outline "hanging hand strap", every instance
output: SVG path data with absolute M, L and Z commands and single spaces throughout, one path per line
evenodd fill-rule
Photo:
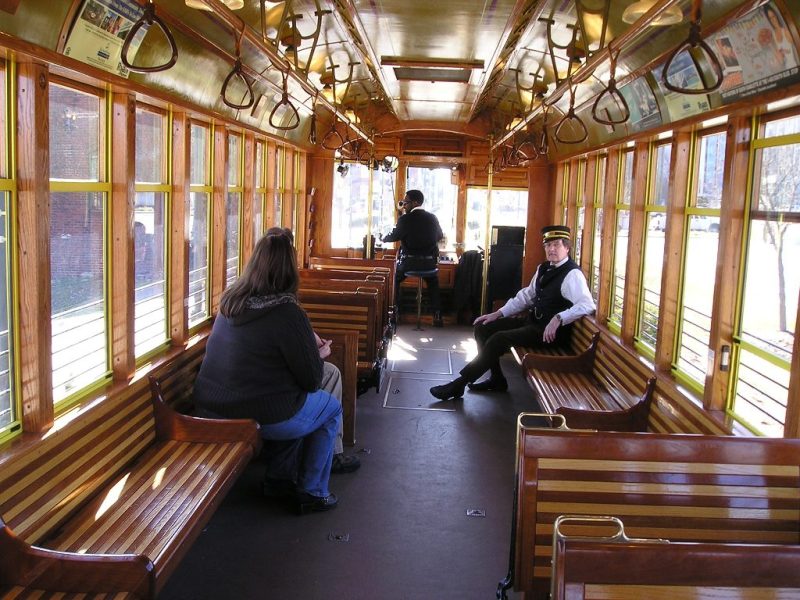
M 588 131 L 584 123 L 575 113 L 574 107 L 575 93 L 574 88 L 570 83 L 570 102 L 568 112 L 562 118 L 557 125 L 554 133 L 556 141 L 565 144 L 576 144 L 584 142 L 588 137 Z M 562 130 L 568 122 L 577 122 L 581 132 L 581 137 L 574 139 L 569 139 L 561 137 Z
M 715 91 L 721 87 L 724 77 L 722 65 L 713 49 L 702 39 L 700 26 L 701 20 L 701 0 L 694 0 L 689 34 L 685 42 L 674 49 L 669 56 L 662 71 L 662 82 L 665 88 L 676 93 L 695 95 L 705 94 Z M 714 83 L 708 86 L 696 88 L 686 88 L 675 85 L 669 81 L 669 73 L 673 62 L 683 49 L 688 51 L 693 48 L 698 48 L 703 51 L 714 72 L 715 79 Z
M 243 67 L 240 56 L 240 48 L 241 40 L 244 34 L 244 26 L 241 33 L 236 42 L 236 59 L 232 71 L 228 74 L 223 83 L 221 91 L 222 100 L 225 105 L 236 110 L 247 109 L 253 106 L 255 99 L 254 91 L 250 82 L 244 74 Z M 246 90 L 245 100 L 240 104 L 228 99 L 228 87 L 235 78 L 244 83 Z
M 616 125 L 624 123 L 630 118 L 630 110 L 626 100 L 619 90 L 616 85 L 615 73 L 617 60 L 619 55 L 619 50 L 615 53 L 611 52 L 609 79 L 607 86 L 596 98 L 592 108 L 592 116 L 595 121 L 604 125 Z M 613 99 L 616 99 L 618 104 L 622 106 L 624 116 L 616 120 L 610 118 L 607 119 L 600 117 L 598 111 L 601 101 L 607 95 Z
M 167 70 L 176 64 L 178 56 L 178 52 L 175 40 L 172 34 L 167 26 L 161 18 L 156 15 L 154 3 L 150 0 L 148 4 L 144 7 L 144 11 L 142 16 L 133 26 L 129 31 L 122 46 L 121 55 L 121 61 L 124 66 L 131 71 L 141 73 L 145 73 L 158 72 Z M 147 67 L 133 65 L 128 59 L 128 55 L 131 43 L 140 29 L 145 26 L 149 27 L 155 23 L 161 30 L 168 42 L 171 50 L 171 57 L 165 64 Z
M 269 125 L 276 130 L 292 130 L 299 126 L 300 122 L 299 114 L 296 108 L 289 99 L 288 92 L 288 71 L 283 73 L 283 87 L 281 99 L 275 106 L 271 112 L 269 118 Z M 282 106 L 287 106 L 291 113 L 292 118 L 288 125 L 280 125 L 275 122 L 275 117 L 278 110 Z

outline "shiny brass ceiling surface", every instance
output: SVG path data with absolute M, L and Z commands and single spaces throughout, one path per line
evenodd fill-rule
M 510 0 L 360 0 L 354 3 L 370 44 L 378 57 L 387 56 L 420 61 L 427 59 L 450 59 L 456 61 L 482 61 L 487 68 L 497 50 L 511 14 L 517 2 Z M 465 122 L 470 118 L 470 108 L 478 92 L 485 73 L 473 68 L 468 84 L 424 81 L 399 81 L 392 67 L 382 67 L 383 75 L 389 87 L 386 91 L 400 118 L 413 121 L 439 120 Z

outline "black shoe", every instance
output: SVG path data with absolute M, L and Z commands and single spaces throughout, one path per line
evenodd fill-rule
M 357 470 L 361 467 L 360 459 L 355 456 L 347 456 L 343 453 L 334 454 L 332 463 L 331 472 L 333 474 L 338 474 L 349 473 Z
M 298 513 L 302 515 L 312 512 L 321 512 L 334 509 L 338 503 L 338 498 L 332 493 L 325 497 L 314 496 L 305 492 L 298 492 L 296 496 L 296 506 Z
M 438 328 L 442 328 L 444 326 L 443 323 L 443 319 L 441 315 L 441 312 L 437 311 L 436 311 L 433 316 L 433 326 Z
M 459 381 L 454 379 L 454 381 L 438 386 L 431 387 L 429 391 L 435 397 L 441 400 L 458 399 L 463 397 L 465 384 L 457 382 Z
M 506 379 L 499 380 L 492 378 L 491 378 L 478 382 L 468 384 L 469 388 L 474 391 L 484 392 L 485 391 L 492 391 L 505 392 L 508 388 L 508 383 Z
M 262 485 L 262 491 L 265 498 L 281 499 L 294 498 L 296 494 L 296 484 L 293 480 L 265 478 Z

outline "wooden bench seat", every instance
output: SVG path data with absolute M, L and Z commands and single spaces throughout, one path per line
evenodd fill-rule
M 679 385 L 669 373 L 656 372 L 653 365 L 631 348 L 625 345 L 605 327 L 598 325 L 592 317 L 584 317 L 573 324 L 572 346 L 566 351 L 532 350 L 521 347 L 512 348 L 512 353 L 521 366 L 526 353 L 532 352 L 539 356 L 572 356 L 580 354 L 589 347 L 595 334 L 599 333 L 592 372 L 593 378 L 601 383 L 609 393 L 613 389 L 622 390 L 622 404 L 612 397 L 606 397 L 602 400 L 605 410 L 617 410 L 625 403 L 634 404 L 646 394 L 650 379 L 656 377 L 646 421 L 646 431 L 661 433 L 694 433 L 708 435 L 751 435 L 722 411 L 712 411 L 704 408 L 700 399 L 690 395 L 685 387 Z M 600 416 L 605 422 L 578 421 L 580 417 L 592 415 L 572 415 L 570 427 L 606 428 L 619 427 L 610 415 Z M 544 406 L 544 410 L 551 412 L 554 406 Z M 559 412 L 568 414 L 569 407 Z
M 518 423 L 517 478 L 509 576 L 499 585 L 499 592 L 510 585 L 534 598 L 546 598 L 550 588 L 554 520 L 561 515 L 612 516 L 623 520 L 630 537 L 667 539 L 680 542 L 799 545 L 800 536 L 800 440 L 622 432 L 594 432 L 528 427 L 524 413 Z M 586 525 L 579 532 L 585 536 L 604 535 L 602 526 Z
M 555 524 L 552 585 L 551 600 L 581 600 L 657 598 L 676 600 L 712 597 L 716 600 L 740 600 L 744 598 L 800 598 L 800 546 L 678 542 L 653 539 L 630 539 L 625 535 L 623 523 L 619 519 L 599 518 L 588 522 L 580 517 L 559 517 Z M 573 536 L 563 534 L 564 525 L 596 524 L 605 520 L 616 522 L 620 530 L 611 536 L 589 537 L 579 533 Z
M 13 453 L 13 458 L 0 463 L 0 597 L 12 598 L 18 588 L 68 593 L 103 594 L 129 593 L 141 598 L 154 598 L 252 457 L 258 453 L 261 443 L 257 423 L 249 420 L 209 420 L 178 414 L 140 380 L 126 386 L 120 395 L 99 402 L 73 421 Z
M 393 306 L 395 294 L 394 286 L 396 263 L 394 258 L 390 259 L 386 258 L 380 259 L 347 258 L 343 257 L 309 257 L 309 266 L 311 269 L 328 270 L 341 270 L 358 271 L 374 273 L 383 273 L 387 275 L 387 282 L 389 286 L 388 293 L 388 301 L 387 306 Z
M 529 352 L 523 358 L 523 372 L 529 384 L 534 391 L 541 407 L 544 412 L 561 414 L 565 417 L 567 426 L 573 428 L 587 428 L 622 431 L 646 431 L 651 402 L 656 381 L 654 377 L 649 378 L 640 397 L 630 393 L 611 371 L 595 371 L 595 365 L 600 332 L 595 332 L 588 348 L 576 356 L 554 356 Z

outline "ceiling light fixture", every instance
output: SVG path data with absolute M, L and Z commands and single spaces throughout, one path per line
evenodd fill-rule
M 652 9 L 657 0 L 638 0 L 626 7 L 622 15 L 622 19 L 625 23 L 632 24 L 639 20 L 645 14 Z M 654 26 L 664 26 L 677 24 L 683 22 L 683 14 L 679 6 L 673 5 L 660 12 L 662 13 L 648 24 Z
M 200 0 L 184 0 L 187 7 L 200 10 L 212 11 L 212 8 Z M 220 0 L 225 6 L 231 10 L 238 10 L 244 7 L 244 0 Z

